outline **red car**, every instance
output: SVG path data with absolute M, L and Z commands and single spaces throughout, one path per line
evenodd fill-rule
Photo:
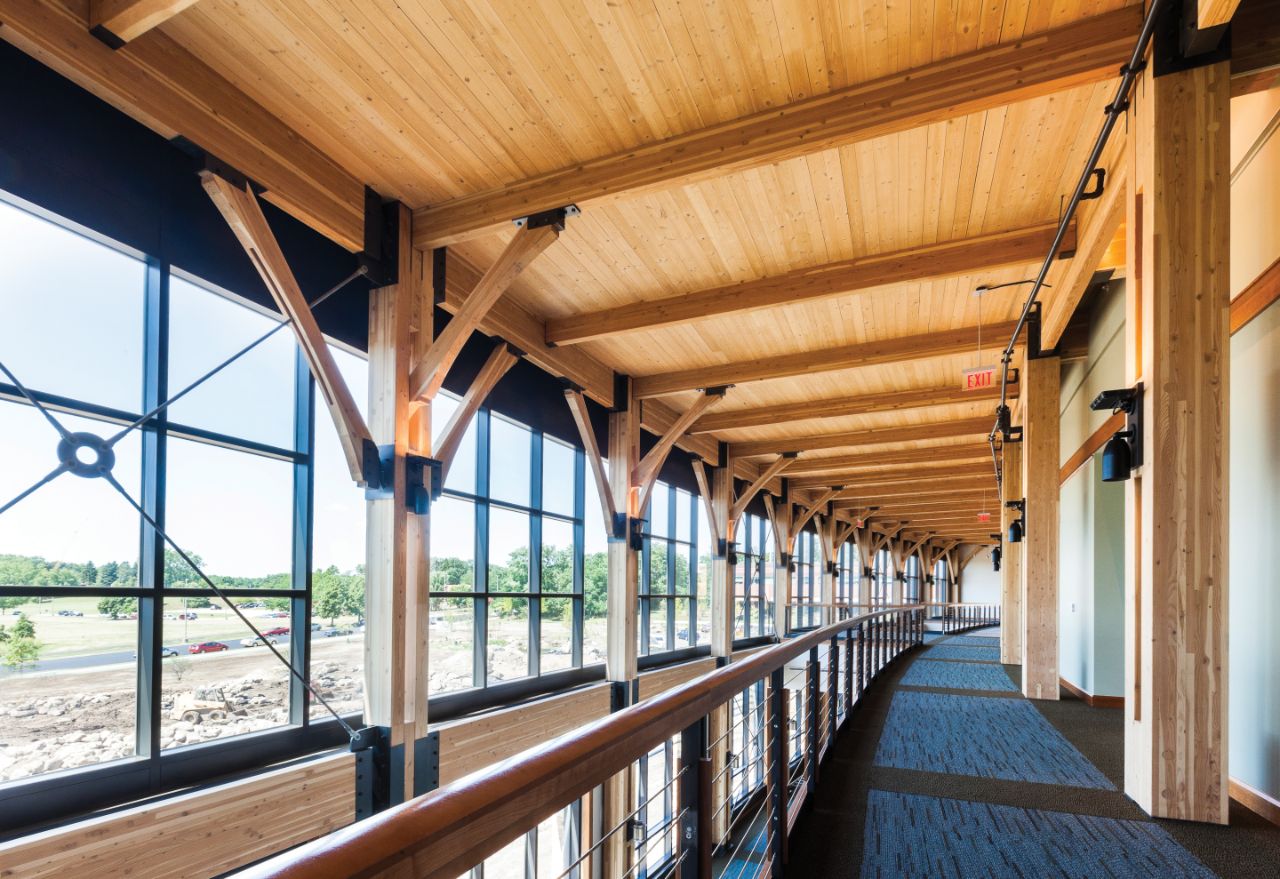
M 273 636 L 287 636 L 291 630 L 287 627 L 277 627 L 265 631 L 263 634 L 268 637 Z
M 189 650 L 189 654 L 195 654 L 210 653 L 224 651 L 229 649 L 225 643 L 214 641 L 190 645 Z

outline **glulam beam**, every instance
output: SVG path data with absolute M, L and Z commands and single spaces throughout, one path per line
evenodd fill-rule
M 654 299 L 549 321 L 545 340 L 551 345 L 570 345 L 626 333 L 667 328 L 706 319 L 850 294 L 884 285 L 956 277 L 1001 267 L 1041 261 L 1053 241 L 1057 224 L 1045 225 L 930 244 L 792 270 L 783 274 L 711 288 L 677 296 Z M 1062 249 L 1072 251 L 1075 246 L 1069 238 Z
M 421 209 L 414 214 L 418 248 L 432 247 L 484 233 L 513 218 L 564 205 L 614 199 L 639 190 L 680 185 L 739 170 L 896 133 L 1089 84 L 1111 80 L 1128 57 L 1141 24 L 1141 9 L 1128 7 L 927 64 L 609 155 L 568 164 L 560 169 Z
M 888 363 L 904 363 L 941 356 L 969 353 L 976 349 L 979 339 L 979 328 L 975 326 L 866 342 L 824 349 L 816 349 L 756 359 L 637 377 L 635 381 L 635 394 L 641 398 L 656 397 L 713 386 L 720 386 L 822 373 Z M 984 326 L 980 332 L 987 340 L 1010 337 L 1016 324 L 1009 321 Z
M 733 456 L 745 457 L 789 451 L 887 444 L 920 440 L 982 435 L 990 431 L 993 421 L 991 416 L 905 426 L 888 426 L 826 434 L 816 434 L 776 439 L 730 443 Z
M 789 478 L 802 474 L 840 472 L 862 468 L 888 468 L 893 467 L 907 469 L 926 463 L 986 460 L 990 464 L 990 451 L 988 445 L 975 443 L 888 450 L 821 457 L 806 455 L 798 459 L 788 470 Z
M 122 45 L 128 43 L 167 21 L 174 16 L 195 4 L 199 0 L 89 0 L 89 24 L 91 31 L 100 29 L 109 35 L 109 41 L 116 41 Z

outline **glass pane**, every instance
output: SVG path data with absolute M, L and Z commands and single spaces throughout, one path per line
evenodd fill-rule
M 661 540 L 653 539 L 650 544 L 647 593 L 655 595 L 668 594 L 668 560 L 669 544 Z
M 490 483 L 490 497 L 525 506 L 530 505 L 531 477 L 531 433 L 525 428 L 495 415 L 490 420 L 490 460 L 491 464 Z
M 693 646 L 690 637 L 690 620 L 689 615 L 690 603 L 688 599 L 676 599 L 675 604 L 675 634 L 674 647 L 679 648 Z
M 575 844 L 574 822 L 572 818 L 572 807 L 567 807 L 539 824 L 537 831 L 537 879 L 558 879 L 577 858 L 579 846 Z
M 523 879 L 526 874 L 526 858 L 527 848 L 526 837 L 522 835 L 483 862 L 483 873 L 486 879 Z
M 529 592 L 529 582 L 530 560 L 529 556 L 530 522 L 527 514 L 494 507 L 490 507 L 488 585 L 489 591 L 504 592 Z
M 528 677 L 529 641 L 529 615 L 528 598 L 501 597 L 489 600 L 488 629 L 487 635 L 488 679 L 490 683 Z
M 192 599 L 169 598 L 165 600 L 164 644 L 175 647 L 177 655 L 164 660 L 162 675 L 161 714 L 161 748 L 168 749 L 285 725 L 289 722 L 289 672 L 283 663 L 233 614 L 221 606 L 191 609 Z M 288 599 L 267 599 L 267 607 L 256 609 L 258 627 L 287 659 L 289 655 Z M 273 615 L 285 613 L 283 620 Z
M 467 689 L 473 687 L 474 645 L 474 617 L 475 599 L 463 596 L 453 597 L 433 597 L 430 601 L 429 630 L 429 695 Z
M 574 558 L 573 535 L 573 525 L 563 521 L 545 517 L 542 522 L 541 588 L 543 592 L 553 592 L 566 593 L 573 591 Z
M 63 474 L 0 515 L 0 586 L 137 586 L 140 518 L 106 481 Z M 0 493 L 0 504 L 7 503 L 56 467 L 59 436 L 33 406 L 0 401 Z M 116 461 L 112 474 L 135 499 L 140 498 L 141 446 L 139 433 L 128 434 L 115 447 Z M 62 414 L 57 417 L 67 430 L 109 436 L 115 426 Z
M 362 567 L 354 571 L 342 572 L 335 566 L 313 573 L 312 590 L 313 598 L 311 644 L 312 655 L 311 662 L 312 684 L 326 701 L 340 714 L 362 711 L 363 699 L 365 580 Z M 312 718 L 330 717 L 329 712 L 313 698 L 310 710 Z
M 475 493 L 476 483 L 476 420 L 473 416 L 466 430 L 451 463 L 444 485 L 445 489 L 471 494 Z M 437 446 L 449 422 L 459 405 L 457 398 L 445 392 L 440 392 L 433 402 L 431 415 L 433 439 L 433 449 Z
M 642 599 L 648 603 L 650 617 L 648 631 L 648 648 L 650 653 L 657 653 L 666 651 L 671 649 L 671 643 L 667 636 L 668 630 L 668 609 L 671 601 L 667 599 Z
M 436 591 L 474 591 L 475 525 L 475 505 L 469 501 L 443 496 L 433 503 L 431 522 L 432 529 L 431 590 Z
M 675 544 L 673 550 L 675 554 L 675 570 L 674 593 L 688 595 L 690 591 L 690 559 L 693 550 L 691 546 Z
M 293 489 L 293 467 L 285 462 L 172 437 L 168 446 L 166 531 L 218 586 L 240 588 L 291 588 Z M 193 570 L 170 549 L 166 554 L 166 587 L 205 588 Z
M 136 600 L 121 599 L 126 605 L 100 605 L 101 599 L 89 597 L 43 598 L 0 596 L 0 626 L 7 637 L 0 644 L 0 711 L 5 719 L 0 724 L 0 781 L 9 781 L 82 766 L 134 756 L 136 663 L 134 656 L 137 644 Z M 114 617 L 102 609 L 119 611 Z
M 572 448 L 548 437 L 544 437 L 543 450 L 543 485 L 542 509 L 568 516 L 574 516 L 574 480 L 576 451 Z
M 654 535 L 669 536 L 669 501 L 670 487 L 661 482 L 657 482 L 652 492 L 648 514 L 648 522 L 647 531 Z
M 283 328 L 169 407 L 169 420 L 283 447 L 293 447 L 295 358 L 296 346 L 292 334 Z M 170 280 L 170 306 L 169 393 L 176 394 L 210 370 L 280 324 L 279 318 L 270 317 L 174 275 Z M 332 421 L 322 397 L 317 395 L 317 420 Z
M 145 263 L 0 201 L 0 314 L 0 352 L 7 367 L 30 389 L 68 396 L 133 412 L 140 411 L 142 393 Z M 50 354 L 51 328 L 56 328 L 57 357 Z
M 693 540 L 691 515 L 692 517 L 692 504 L 693 496 L 682 490 L 676 490 L 676 532 L 673 536 L 679 540 L 689 542 Z
M 543 598 L 541 605 L 541 673 L 569 668 L 572 664 L 572 598 Z
M 584 604 L 583 665 L 604 662 L 607 648 L 607 542 L 599 507 L 593 496 L 588 495 L 585 526 L 583 573 Z M 588 483 L 587 491 L 594 491 L 593 485 Z

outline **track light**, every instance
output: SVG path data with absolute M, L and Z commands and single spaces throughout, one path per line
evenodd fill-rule
M 1007 538 L 1010 543 L 1021 543 L 1025 534 L 1025 499 L 1008 501 L 1005 504 L 1006 508 L 1019 511 L 1019 517 L 1011 521 L 1008 528 Z
M 994 572 L 999 572 L 1001 563 L 1002 553 L 1001 547 L 997 545 L 991 551 L 991 556 Z
M 1143 386 L 1141 382 L 1131 388 L 1102 391 L 1089 405 L 1092 410 L 1110 409 L 1114 412 L 1126 412 L 1126 428 L 1115 432 L 1105 445 L 1102 454 L 1102 480 L 1106 482 L 1126 481 L 1130 477 L 1132 470 L 1142 465 L 1143 428 L 1142 419 L 1142 406 Z

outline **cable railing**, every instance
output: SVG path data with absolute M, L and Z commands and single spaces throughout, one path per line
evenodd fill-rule
M 638 843 L 632 837 L 640 816 L 656 794 L 631 807 L 565 871 L 570 873 L 597 859 L 610 863 L 606 876 L 634 876 L 646 860 L 651 839 L 672 839 L 667 866 L 678 879 L 709 876 L 714 852 L 722 863 L 742 852 L 742 838 L 734 839 L 733 827 L 769 840 L 765 851 L 752 850 L 753 861 L 766 866 L 756 874 L 780 876 L 787 836 L 803 803 L 816 785 L 826 747 L 867 688 L 895 657 L 923 640 L 925 605 L 910 605 L 857 613 L 847 606 L 844 618 L 795 636 L 443 787 L 246 870 L 242 875 L 254 879 L 320 879 L 337 875 L 456 879 L 563 809 L 591 795 L 592 808 L 600 808 L 604 786 L 614 784 L 655 748 L 678 736 L 681 766 L 662 791 L 674 786 L 677 805 L 670 819 Z M 764 795 L 750 821 L 734 820 L 729 833 L 713 839 L 711 816 L 716 812 L 711 774 L 711 715 L 760 682 L 765 682 Z M 784 678 L 803 659 L 803 672 L 790 693 Z M 625 834 L 622 862 L 612 856 Z M 790 734 L 790 720 L 799 721 L 797 738 Z M 800 774 L 793 781 L 789 776 L 797 762 Z
M 994 626 L 1000 624 L 1000 605 L 987 603 L 951 603 L 949 604 L 930 604 L 926 606 L 931 620 L 940 620 L 943 632 L 948 634 Z

